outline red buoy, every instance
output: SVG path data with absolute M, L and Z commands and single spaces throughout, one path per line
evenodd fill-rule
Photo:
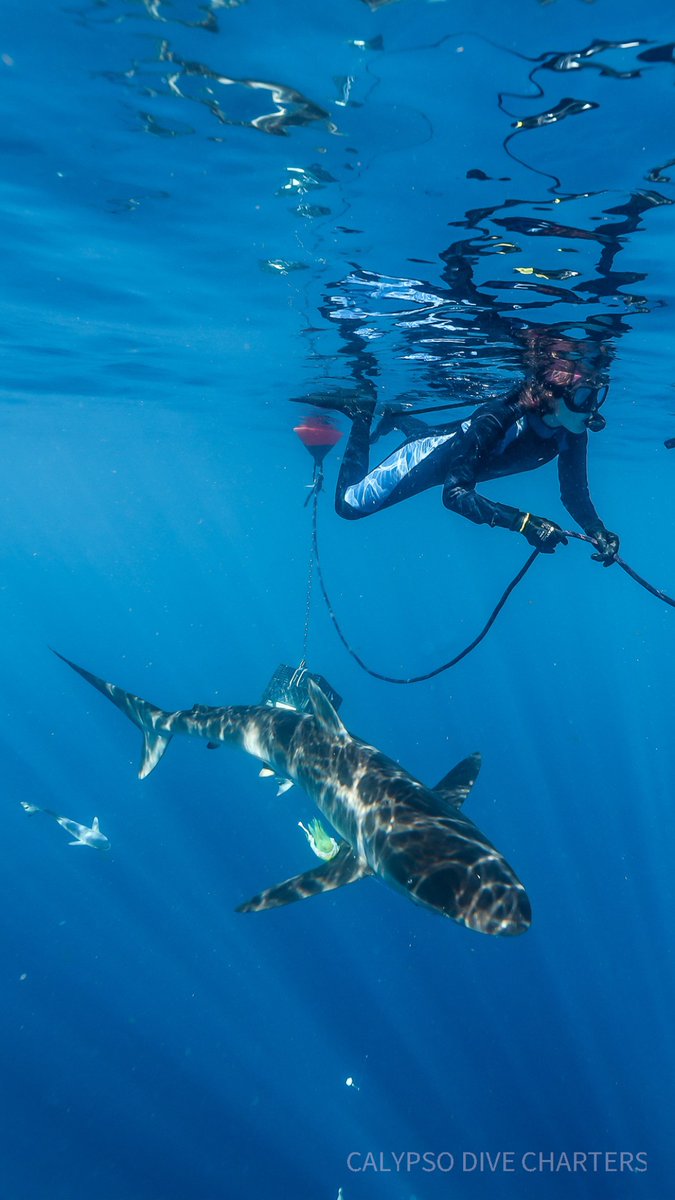
M 333 448 L 342 437 L 342 432 L 325 417 L 321 416 L 308 416 L 302 420 L 301 424 L 295 427 L 294 430 L 307 450 L 312 456 L 317 465 L 321 465 L 328 451 Z

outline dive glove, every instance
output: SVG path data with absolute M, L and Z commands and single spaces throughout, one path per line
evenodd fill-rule
M 594 561 L 600 562 L 606 567 L 610 566 L 615 561 L 619 548 L 619 536 L 615 533 L 608 531 L 602 524 L 585 530 L 587 534 L 594 541 L 597 552 L 591 556 Z
M 513 528 L 524 535 L 529 544 L 541 553 L 553 553 L 559 544 L 567 545 L 568 540 L 560 526 L 547 519 L 523 512 L 519 512 L 515 521 Z

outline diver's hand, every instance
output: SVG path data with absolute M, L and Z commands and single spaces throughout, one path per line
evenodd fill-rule
M 612 565 L 618 553 L 620 541 L 618 534 L 608 531 L 602 524 L 586 530 L 587 535 L 593 539 L 597 552 L 591 556 L 594 561 L 600 562 L 606 567 Z
M 567 545 L 568 541 L 562 529 L 555 523 L 547 519 L 527 513 L 519 513 L 515 527 L 518 532 L 522 533 L 530 545 L 542 553 L 553 553 L 559 544 Z

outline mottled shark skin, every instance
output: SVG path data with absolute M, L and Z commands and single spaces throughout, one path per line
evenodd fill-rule
M 424 907 L 478 932 L 507 936 L 526 932 L 531 922 L 531 907 L 524 888 L 504 858 L 461 809 L 481 766 L 479 754 L 465 759 L 432 790 L 408 774 L 399 764 L 349 733 L 323 692 L 311 682 L 312 715 L 264 706 L 195 707 L 170 713 L 97 677 L 66 659 L 62 660 L 105 695 L 143 731 L 144 749 L 139 776 L 144 779 L 158 763 L 173 736 L 196 737 L 214 745 L 227 744 L 239 747 L 303 789 L 341 837 L 336 857 L 263 893 L 240 907 L 239 911 L 257 911 L 282 905 L 348 884 L 371 874 Z

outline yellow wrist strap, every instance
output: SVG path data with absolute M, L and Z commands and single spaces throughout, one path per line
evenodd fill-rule
M 525 515 L 519 530 L 520 533 L 523 533 L 531 517 L 531 513 L 527 512 Z

